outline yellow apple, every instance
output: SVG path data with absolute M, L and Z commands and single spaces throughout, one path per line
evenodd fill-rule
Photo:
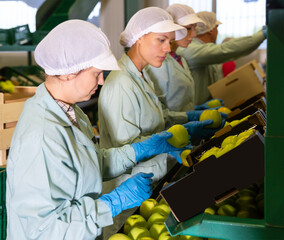
M 139 211 L 141 216 L 142 215 L 146 220 L 150 217 L 150 216 L 152 213 L 153 208 L 158 205 L 158 203 L 155 199 L 151 198 L 150 198 L 146 200 L 140 205 Z
M 152 237 L 156 240 L 158 240 L 159 237 L 161 233 L 167 231 L 166 227 L 164 223 L 165 222 L 157 222 L 155 223 L 151 226 L 151 227 L 149 231 Z
M 205 127 L 208 128 L 217 128 L 221 126 L 222 122 L 222 118 L 220 112 L 219 112 L 216 110 L 205 110 L 201 113 L 200 117 L 200 121 L 211 119 L 212 121 L 213 119 L 213 123 Z
M 218 215 L 225 216 L 234 216 L 238 213 L 237 212 L 236 208 L 230 205 L 230 204 L 226 204 L 222 206 L 218 209 L 218 212 L 217 210 Z
M 218 110 L 218 111 L 226 114 L 230 114 L 232 112 L 229 108 L 225 107 L 220 107 Z
M 108 240 L 131 240 L 131 238 L 126 235 L 122 233 L 115 233 L 117 234 L 113 234 Z
M 240 123 L 240 120 L 234 120 L 230 122 L 229 121 L 229 125 L 231 125 L 233 127 Z
M 238 137 L 237 135 L 232 135 L 227 137 L 222 141 L 221 146 L 221 148 L 223 148 L 228 144 L 230 144 L 235 145 L 236 141 L 237 141 Z
M 217 158 L 223 155 L 231 150 L 236 146 L 232 144 L 228 144 L 226 145 L 224 146 L 226 147 L 219 149 L 221 150 L 217 151 L 216 156 L 215 154 L 216 158 Z
M 175 124 L 177 125 L 174 125 L 167 130 L 167 132 L 170 132 L 174 135 L 170 138 L 166 140 L 173 146 L 177 148 L 182 148 L 189 144 L 189 135 L 186 128 L 183 126 L 179 124 Z
M 222 106 L 221 102 L 217 99 L 212 99 L 214 100 L 209 101 L 207 104 L 209 108 L 217 107 Z
M 150 233 L 147 228 L 143 227 L 133 227 L 128 234 L 129 237 L 133 240 L 137 240 L 143 237 L 151 237 Z
M 205 213 L 211 215 L 212 215 L 216 214 L 216 210 L 214 208 L 210 207 L 209 207 L 205 209 L 204 212 Z
M 164 222 L 166 219 L 168 215 L 165 214 L 161 212 L 156 212 L 152 214 L 147 221 L 148 227 L 149 228 L 156 222 Z
M 166 232 L 162 232 L 159 237 L 158 240 L 174 240 L 175 238 L 176 237 L 172 237 L 168 231 L 164 231 Z
M 235 143 L 235 147 L 236 147 L 241 144 L 241 143 L 247 139 L 247 136 L 245 136 L 237 140 L 236 145 Z
M 132 228 L 138 226 L 143 227 L 147 227 L 147 223 L 145 219 L 141 215 L 135 214 L 136 215 L 132 215 L 128 217 L 124 225 L 124 229 L 123 230 L 124 234 L 126 234 L 127 235 Z
M 191 150 L 189 149 L 187 149 L 185 150 L 181 153 L 182 164 L 187 167 L 190 167 L 192 164 L 192 162 L 190 166 L 187 160 L 187 156 L 191 153 Z
M 200 161 L 202 161 L 212 155 L 215 155 L 216 157 L 216 153 L 220 150 L 219 149 L 218 147 L 212 147 L 212 148 L 208 150 L 204 153 L 203 154 L 199 160 Z
M 241 119 L 240 122 L 244 121 L 250 117 L 252 115 L 247 115 L 247 116 Z
M 152 214 L 157 212 L 160 213 L 165 214 L 163 215 L 168 215 L 170 213 L 170 209 L 168 205 L 166 204 L 159 204 L 153 208 L 152 213 Z
M 248 137 L 254 133 L 255 133 L 255 130 L 253 129 L 249 129 L 243 132 L 238 135 L 238 139 L 240 139 L 244 137 Z

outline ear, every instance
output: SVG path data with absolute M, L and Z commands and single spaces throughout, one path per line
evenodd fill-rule
M 210 34 L 208 35 L 212 35 L 213 34 L 213 30 L 210 31 L 206 33 Z

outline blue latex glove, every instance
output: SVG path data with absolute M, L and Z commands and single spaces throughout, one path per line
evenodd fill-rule
M 152 156 L 157 155 L 163 153 L 167 153 L 171 151 L 175 151 L 179 149 L 172 146 L 172 145 L 168 143 L 167 139 L 171 137 L 172 137 L 172 133 L 165 131 L 162 132 L 157 134 L 154 134 L 149 138 L 141 142 L 133 143 L 131 145 L 134 149 L 136 157 L 136 161 L 138 162 L 144 159 L 150 158 Z
M 196 145 L 203 139 L 207 139 L 214 135 L 214 133 L 221 129 L 224 125 L 225 123 L 225 119 L 223 119 L 222 122 L 221 126 L 218 128 L 205 128 L 205 126 L 207 126 L 213 123 L 213 120 L 195 121 L 184 124 L 182 125 L 188 130 L 188 134 L 189 132 L 191 142 Z
M 195 111 L 196 110 L 200 110 L 213 109 L 217 109 L 220 107 L 216 108 L 209 108 L 208 105 L 209 102 L 216 99 L 220 101 L 222 106 L 224 106 L 224 102 L 223 100 L 218 98 L 213 98 L 215 99 L 212 99 L 208 101 L 201 105 L 198 105 L 194 106 Z
M 152 185 L 152 181 L 153 173 L 139 173 L 128 179 L 119 186 L 109 193 L 102 195 L 99 199 L 105 202 L 111 210 L 112 214 L 113 218 L 124 210 L 132 208 L 141 205 L 141 203 L 150 197 L 152 193 L 151 187 Z
M 180 149 L 176 151 L 169 152 L 169 154 L 173 156 L 180 164 L 182 164 L 181 153 L 186 149 L 191 149 L 193 148 L 191 144 L 188 144 L 185 148 L 185 149 L 180 150 L 182 149 Z
M 262 28 L 262 31 L 265 38 L 267 38 L 267 27 L 265 24 Z
M 200 115 L 201 115 L 203 111 L 201 110 L 191 110 L 193 111 L 188 111 L 186 112 L 188 119 L 188 121 L 199 121 Z

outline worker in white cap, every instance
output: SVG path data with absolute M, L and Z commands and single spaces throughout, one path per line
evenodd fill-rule
M 196 30 L 197 37 L 193 39 L 192 43 L 185 48 L 179 47 L 176 53 L 185 58 L 190 68 L 195 84 L 195 104 L 198 105 L 202 104 L 212 98 L 208 89 L 208 86 L 223 78 L 220 65 L 219 64 L 248 54 L 255 50 L 266 38 L 266 27 L 251 36 L 235 38 L 221 44 L 216 44 L 216 40 L 218 33 L 218 26 L 222 23 L 216 19 L 216 13 L 204 11 L 198 13 L 197 16 L 202 19 L 204 23 L 197 23 Z
M 183 39 L 187 34 L 187 29 L 179 25 L 175 24 L 170 14 L 166 11 L 157 7 L 149 7 L 140 10 L 132 16 L 125 29 L 120 36 L 120 43 L 125 47 L 131 48 L 118 61 L 122 71 L 111 71 L 107 78 L 105 83 L 100 92 L 98 106 L 100 130 L 100 146 L 104 148 L 109 148 L 118 147 L 128 143 L 139 142 L 147 138 L 153 134 L 165 130 L 167 126 L 170 126 L 175 123 L 186 123 L 191 120 L 186 126 L 192 139 L 197 138 L 205 138 L 213 135 L 216 130 L 203 127 L 210 123 L 206 121 L 199 122 L 199 117 L 202 111 L 180 112 L 173 112 L 166 109 L 163 110 L 160 102 L 155 92 L 153 83 L 144 68 L 149 64 L 156 67 L 160 67 L 170 51 L 170 41 Z M 176 161 L 173 159 L 167 159 L 167 154 L 161 154 L 138 164 L 126 174 L 121 175 L 120 177 L 104 183 L 103 188 L 103 192 L 108 192 L 124 181 L 138 172 L 150 172 L 154 173 L 153 181 L 158 181 L 163 177 Z M 117 220 L 117 229 L 125 221 L 124 216 L 119 216 L 114 220 Z M 179 152 L 174 157 L 181 162 Z
M 186 48 L 191 42 L 194 37 L 196 37 L 195 28 L 197 23 L 203 23 L 203 21 L 197 16 L 192 8 L 183 4 L 172 4 L 166 9 L 171 15 L 176 23 L 186 28 L 187 30 L 187 34 L 185 38 L 176 41 L 172 41 L 171 46 L 171 52 L 167 55 L 165 60 L 159 68 L 148 65 L 147 72 L 154 84 L 156 93 L 164 108 L 167 108 L 173 111 L 185 111 L 194 110 L 195 104 L 195 84 L 187 63 L 185 59 L 176 53 L 176 48 L 181 47 Z
M 34 97 L 26 101 L 24 108 L 14 133 L 7 163 L 7 177 L 6 202 L 8 222 L 7 227 L 7 239 L 60 239 L 92 240 L 102 237 L 102 228 L 113 223 L 113 218 L 124 210 L 138 206 L 145 200 L 151 196 L 152 173 L 138 173 L 125 181 L 110 193 L 102 195 L 102 180 L 116 177 L 138 164 L 142 160 L 161 153 L 180 150 L 170 145 L 166 140 L 173 135 L 167 132 L 156 134 L 143 141 L 118 148 L 102 149 L 93 141 L 95 137 L 89 119 L 75 103 L 88 100 L 96 91 L 98 84 L 103 84 L 103 70 L 121 70 L 110 49 L 109 41 L 102 31 L 92 24 L 81 20 L 69 20 L 58 25 L 37 45 L 35 52 L 35 60 L 44 70 L 46 74 L 46 80 L 37 89 Z

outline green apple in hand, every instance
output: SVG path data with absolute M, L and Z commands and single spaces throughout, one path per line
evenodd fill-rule
M 131 240 L 131 238 L 126 235 L 122 233 L 115 233 L 117 234 L 113 234 L 108 240 Z
M 170 138 L 166 140 L 173 146 L 177 148 L 182 148 L 188 145 L 189 141 L 189 135 L 186 128 L 183 125 L 177 124 L 175 125 L 174 125 L 167 130 L 167 132 L 170 132 L 174 135 Z
M 207 103 L 207 104 L 209 108 L 217 107 L 222 106 L 221 102 L 219 101 L 221 100 L 215 99 L 212 100 Z
M 147 221 L 148 219 L 152 213 L 153 208 L 158 205 L 158 203 L 155 199 L 151 198 L 148 199 L 143 202 L 142 203 L 139 209 L 140 215 L 144 217 Z
M 201 113 L 199 121 L 208 120 L 213 120 L 213 123 L 205 127 L 206 128 L 217 128 L 221 126 L 222 122 L 222 117 L 220 113 L 216 110 L 205 110 Z
M 147 228 L 143 227 L 134 227 L 129 231 L 128 236 L 133 240 L 137 240 L 143 237 L 151 237 L 150 233 Z
M 140 215 L 136 214 L 137 215 L 132 215 L 128 217 L 124 225 L 124 230 L 122 231 L 126 234 L 128 234 L 131 228 L 136 227 L 134 226 L 147 227 L 147 223 L 145 219 Z
M 156 240 L 158 240 L 159 237 L 161 233 L 167 231 L 166 227 L 164 223 L 165 222 L 157 222 L 155 223 L 151 226 L 151 227 L 149 231 L 152 237 Z

